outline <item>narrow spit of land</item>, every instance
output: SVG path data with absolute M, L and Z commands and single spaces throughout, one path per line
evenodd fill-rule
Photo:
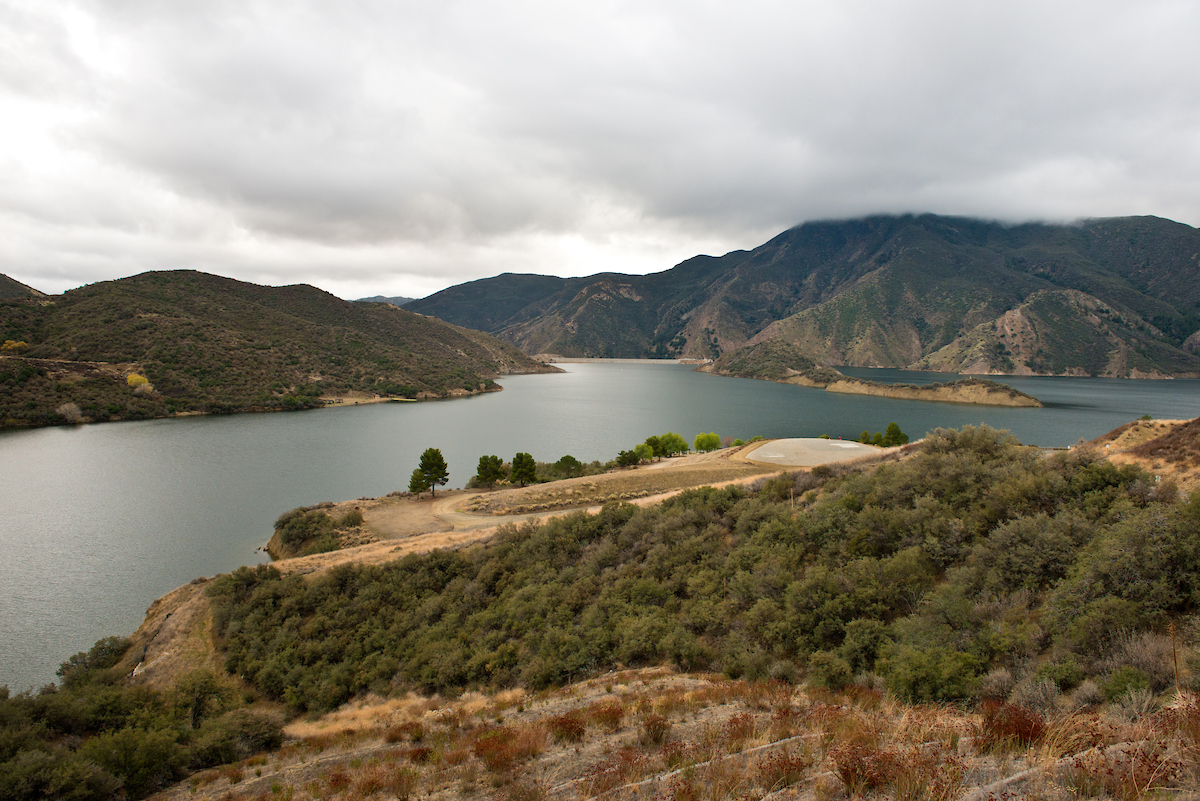
M 585 510 L 594 513 L 611 500 L 649 505 L 693 487 L 751 483 L 795 467 L 826 463 L 877 459 L 894 450 L 864 446 L 866 457 L 860 449 L 832 448 L 828 439 L 763 441 L 714 452 L 664 459 L 639 468 L 524 487 L 487 491 L 459 490 L 438 492 L 435 497 L 392 496 L 344 501 L 325 511 L 337 517 L 357 507 L 363 514 L 363 525 L 347 533 L 341 550 L 273 562 L 281 572 L 314 575 L 344 564 L 383 564 L 410 554 L 465 546 L 491 538 L 502 526 Z M 154 601 L 134 636 L 131 652 L 141 654 L 139 676 L 149 685 L 167 689 L 180 675 L 199 666 L 220 667 L 207 632 L 212 617 L 203 593 L 207 579 L 198 579 Z

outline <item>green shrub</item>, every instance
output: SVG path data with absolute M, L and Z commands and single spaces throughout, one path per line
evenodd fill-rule
M 282 742 L 282 729 L 278 722 L 264 716 L 241 709 L 236 709 L 217 717 L 205 720 L 188 751 L 188 761 L 191 768 L 198 769 L 238 761 L 260 752 L 277 748 Z
M 79 750 L 80 756 L 93 762 L 120 780 L 127 793 L 133 798 L 140 798 L 170 785 L 182 777 L 185 758 L 184 749 L 178 744 L 176 734 L 172 731 L 125 728 L 115 732 L 97 735 L 85 741 Z
M 1134 602 L 1111 596 L 1104 596 L 1087 603 L 1069 623 L 1066 628 L 1066 639 L 1082 654 L 1097 653 L 1104 650 L 1109 642 L 1122 631 L 1139 628 L 1145 622 L 1139 606 Z
M 848 622 L 845 626 L 845 635 L 839 653 L 856 674 L 873 670 L 879 650 L 886 638 L 886 625 L 879 620 L 860 618 Z
M 1071 657 L 1064 661 L 1040 665 L 1035 673 L 1035 678 L 1052 681 L 1058 688 L 1060 692 L 1067 692 L 1079 684 L 1086 677 L 1082 667 Z
M 117 637 L 107 637 L 99 640 L 86 652 L 79 652 L 60 665 L 56 674 L 62 679 L 64 687 L 72 687 L 93 677 L 96 672 L 106 670 L 115 666 L 125 654 L 131 644 L 128 639 Z
M 279 534 L 280 540 L 285 546 L 296 546 L 308 541 L 332 533 L 335 527 L 333 519 L 323 511 L 309 507 L 300 507 L 284 513 L 275 521 L 275 530 Z
M 1114 671 L 1103 684 L 1102 688 L 1106 700 L 1111 703 L 1124 696 L 1131 690 L 1150 690 L 1150 679 L 1140 670 L 1131 666 L 1124 666 Z
M 843 659 L 835 654 L 823 651 L 816 651 L 809 657 L 807 673 L 808 683 L 813 686 L 821 687 L 832 690 L 840 690 L 850 683 L 854 676 L 851 666 Z
M 928 650 L 905 645 L 890 644 L 884 648 L 885 657 L 879 666 L 890 690 L 898 696 L 912 702 L 942 702 L 973 698 L 983 663 L 978 656 L 939 646 Z
M 22 751 L 0 768 L 0 798 L 22 801 L 39 799 L 54 799 L 58 801 L 93 801 L 97 799 L 124 799 L 121 779 L 80 754 L 62 749 L 50 750 L 33 749 Z

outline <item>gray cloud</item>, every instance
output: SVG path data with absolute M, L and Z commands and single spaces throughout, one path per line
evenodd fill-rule
M 58 4 L 0 1 L 0 113 L 19 122 L 0 136 L 0 270 L 48 291 L 150 269 L 193 267 L 265 283 L 311 282 L 341 294 L 417 294 L 504 271 L 582 274 L 607 269 L 640 272 L 663 269 L 693 254 L 752 246 L 802 220 L 889 211 L 936 211 L 1016 220 L 1149 213 L 1200 224 L 1200 58 L 1192 40 L 1200 25 L 1200 8 L 1187 2 L 982 4 L 950 2 L 553 3 L 549 2 L 345 3 L 261 0 L 175 4 L 140 1 Z

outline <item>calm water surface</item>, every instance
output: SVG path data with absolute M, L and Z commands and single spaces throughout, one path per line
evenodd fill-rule
M 450 466 L 450 488 L 464 485 L 482 454 L 529 452 L 542 462 L 568 454 L 585 461 L 606 460 L 650 435 L 674 430 L 689 440 L 707 430 L 742 438 L 833 435 L 855 438 L 863 429 L 882 430 L 893 420 L 914 438 L 935 427 L 985 423 L 1010 430 L 1029 445 L 1062 446 L 1096 436 L 1146 413 L 1161 419 L 1200 416 L 1200 380 L 1134 381 L 1061 378 L 1013 378 L 1006 382 L 1047 402 L 1046 409 L 1012 409 L 867 398 L 749 380 L 712 377 L 676 365 L 568 364 L 565 374 L 504 378 L 505 392 L 446 402 L 373 405 L 284 414 L 191 418 L 0 433 L 0 670 L 0 682 L 17 691 L 53 680 L 57 664 L 102 636 L 132 633 L 155 598 L 194 578 L 262 561 L 255 549 L 269 538 L 274 518 L 290 508 L 322 501 L 379 496 L 404 487 L 424 448 L 440 447 Z M 946 380 L 947 375 L 845 368 L 847 373 L 889 381 Z

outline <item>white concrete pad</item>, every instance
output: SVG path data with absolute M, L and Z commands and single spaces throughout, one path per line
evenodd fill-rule
M 847 461 L 871 454 L 879 453 L 882 449 L 856 442 L 843 440 L 831 440 L 820 438 L 793 438 L 769 441 L 758 448 L 744 454 L 744 458 L 754 462 L 761 462 L 793 467 L 810 467 L 826 464 Z

